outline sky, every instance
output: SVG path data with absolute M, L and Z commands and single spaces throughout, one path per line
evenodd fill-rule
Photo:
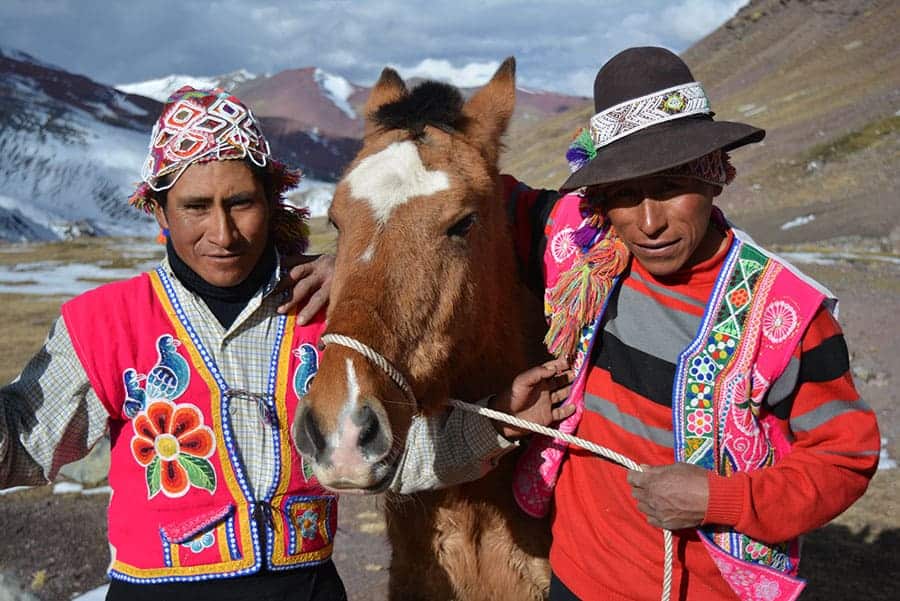
M 0 5 L 0 47 L 19 50 L 68 70 L 110 85 L 137 82 L 173 74 L 208 76 L 244 69 L 256 74 L 272 74 L 285 69 L 316 66 L 362 85 L 371 85 L 386 64 L 397 68 L 403 76 L 434 76 L 464 87 L 485 83 L 506 56 L 515 55 L 519 85 L 591 97 L 596 70 L 616 52 L 634 45 L 659 45 L 679 53 L 729 19 L 747 0 L 473 0 L 455 0 L 451 2 L 382 0 L 205 0 L 98 1 L 94 0 L 1 0 Z

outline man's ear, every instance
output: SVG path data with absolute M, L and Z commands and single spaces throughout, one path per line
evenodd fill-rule
M 157 201 L 154 201 L 154 205 L 153 212 L 156 219 L 161 229 L 168 230 L 169 228 L 168 222 L 166 216 L 164 207 L 160 205 Z

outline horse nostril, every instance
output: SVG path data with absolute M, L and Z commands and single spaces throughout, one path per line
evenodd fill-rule
M 305 455 L 314 459 L 318 459 L 321 452 L 325 449 L 326 441 L 317 423 L 317 421 L 313 413 L 308 407 L 304 407 L 295 427 L 296 432 L 295 437 L 297 447 L 301 454 Z
M 379 417 L 373 409 L 367 405 L 363 405 L 354 417 L 354 422 L 360 427 L 360 432 L 357 443 L 361 451 L 368 456 L 375 456 L 380 457 L 386 454 L 389 450 L 389 444 L 386 436 L 383 431 Z

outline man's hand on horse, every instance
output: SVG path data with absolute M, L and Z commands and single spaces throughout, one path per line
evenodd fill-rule
M 328 304 L 334 267 L 334 256 L 330 254 L 316 255 L 303 255 L 284 257 L 283 262 L 287 270 L 278 286 L 277 291 L 291 290 L 291 297 L 276 309 L 279 313 L 284 314 L 300 308 L 297 318 L 301 325 L 313 318 L 316 314 Z
M 632 495 L 637 501 L 637 509 L 647 516 L 648 523 L 656 527 L 674 530 L 696 527 L 703 521 L 707 508 L 709 493 L 706 469 L 686 463 L 676 463 L 664 466 L 641 466 L 644 471 L 628 471 L 627 480 L 632 488 Z
M 569 395 L 574 374 L 565 359 L 556 359 L 530 369 L 517 376 L 509 388 L 494 397 L 489 404 L 490 408 L 510 414 L 524 420 L 547 426 L 567 418 L 575 412 L 574 404 L 563 404 Z M 495 420 L 494 424 L 500 434 L 507 438 L 514 438 L 529 434 L 527 430 L 516 428 Z

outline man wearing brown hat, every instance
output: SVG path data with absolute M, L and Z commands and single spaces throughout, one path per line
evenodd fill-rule
M 799 536 L 830 521 L 862 495 L 877 466 L 880 442 L 875 416 L 855 390 L 833 295 L 729 223 L 713 201 L 735 177 L 727 152 L 762 140 L 766 132 L 748 125 L 714 120 L 706 93 L 680 58 L 662 48 L 630 48 L 602 66 L 595 81 L 595 115 L 567 153 L 573 172 L 562 188 L 568 194 L 531 190 L 510 178 L 506 181 L 515 215 L 529 215 L 520 226 L 520 248 L 543 278 L 550 327 L 546 341 L 553 354 L 570 359 L 577 374 L 569 400 L 577 411 L 559 427 L 622 454 L 646 468 L 640 473 L 542 438 L 533 441 L 520 466 L 515 494 L 525 512 L 544 516 L 554 501 L 551 599 L 659 599 L 664 573 L 664 553 L 660 528 L 674 530 L 673 599 L 795 599 L 804 584 L 798 578 Z

